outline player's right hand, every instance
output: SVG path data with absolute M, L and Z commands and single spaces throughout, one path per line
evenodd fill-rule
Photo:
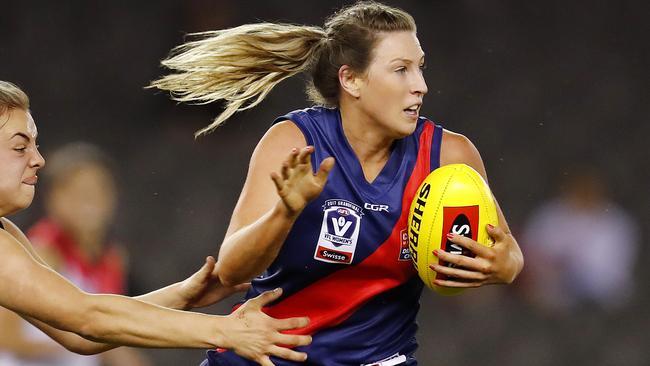
M 311 335 L 296 335 L 282 334 L 281 331 L 306 327 L 309 323 L 309 319 L 305 317 L 297 318 L 277 319 L 270 317 L 262 312 L 262 308 L 267 304 L 279 298 L 283 292 L 279 288 L 273 291 L 268 291 L 248 301 L 227 317 L 230 322 L 227 332 L 227 339 L 224 347 L 232 350 L 239 355 L 259 363 L 263 366 L 274 366 L 269 356 L 273 356 L 299 362 L 306 361 L 307 353 L 294 351 L 286 347 L 304 346 L 311 343 Z
M 314 146 L 307 146 L 301 149 L 293 148 L 287 159 L 283 162 L 280 174 L 273 172 L 271 177 L 277 189 L 277 191 L 290 215 L 295 215 L 299 214 L 309 202 L 317 197 L 322 191 L 327 180 L 328 175 L 334 165 L 334 158 L 328 157 L 321 162 L 318 172 L 313 174 L 311 159 L 311 155 L 314 151 Z

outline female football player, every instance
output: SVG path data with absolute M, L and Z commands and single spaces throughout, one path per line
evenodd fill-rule
M 273 355 L 296 361 L 303 361 L 307 355 L 277 345 L 303 346 L 311 341 L 309 336 L 280 334 L 282 330 L 304 327 L 308 322 L 307 318 L 273 319 L 261 312 L 261 307 L 282 295 L 280 290 L 265 293 L 249 301 L 230 316 L 214 316 L 167 309 L 150 303 L 181 309 L 208 305 L 217 301 L 230 292 L 212 279 L 215 262 L 210 256 L 199 271 L 186 280 L 143 296 L 140 301 L 118 295 L 93 295 L 83 292 L 52 270 L 36 255 L 22 231 L 4 217 L 29 206 L 33 200 L 38 171 L 45 163 L 36 145 L 37 129 L 29 111 L 29 101 L 24 92 L 11 83 L 0 80 L 0 306 L 16 312 L 40 328 L 68 349 L 83 354 L 97 353 L 122 345 L 149 347 L 166 347 L 203 348 L 226 347 L 245 357 L 264 365 L 272 365 L 269 356 Z
M 374 2 L 359 2 L 334 14 L 322 27 L 262 23 L 205 33 L 197 40 L 178 47 L 163 64 L 176 72 L 153 82 L 151 86 L 170 91 L 180 101 L 207 102 L 224 99 L 227 109 L 199 134 L 209 132 L 238 110 L 249 108 L 260 102 L 279 81 L 305 71 L 311 80 L 309 93 L 316 106 L 280 116 L 258 144 L 252 156 L 247 178 L 219 254 L 217 269 L 222 282 L 231 284 L 254 279 L 248 297 L 281 285 L 286 291 L 280 300 L 265 310 L 274 317 L 307 313 L 312 323 L 297 333 L 313 335 L 313 344 L 304 348 L 312 365 L 415 365 L 415 322 L 422 285 L 403 247 L 409 205 L 420 182 L 437 166 L 465 162 L 486 177 L 484 165 L 476 148 L 465 136 L 445 130 L 419 114 L 427 88 L 422 72 L 425 55 L 419 43 L 413 18 L 402 10 Z M 496 244 L 489 249 L 464 236 L 450 234 L 450 240 L 472 252 L 475 257 L 436 252 L 439 258 L 455 266 L 430 268 L 449 277 L 436 280 L 437 286 L 470 287 L 512 282 L 523 268 L 523 256 L 499 208 L 499 226 L 486 228 Z M 250 365 L 247 361 L 231 352 L 209 352 L 204 365 Z M 278 360 L 277 365 L 294 364 Z

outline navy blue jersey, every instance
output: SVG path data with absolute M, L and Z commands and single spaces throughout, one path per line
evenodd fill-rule
M 308 145 L 313 145 L 312 164 L 315 170 L 323 159 L 332 156 L 336 161 L 321 195 L 308 204 L 296 221 L 276 259 L 264 274 L 254 280 L 246 298 L 252 298 L 264 291 L 280 287 L 284 290 L 282 298 L 265 309 L 266 314 L 278 318 L 308 316 L 312 322 L 307 328 L 293 333 L 312 334 L 313 344 L 295 349 L 309 353 L 307 363 L 295 363 L 278 359 L 272 361 L 277 365 L 344 365 L 356 366 L 370 364 L 394 357 L 390 364 L 415 365 L 414 353 L 417 347 L 415 336 L 417 328 L 415 321 L 423 285 L 411 263 L 408 249 L 407 220 L 410 203 L 419 185 L 432 170 L 438 167 L 442 128 L 421 117 L 413 134 L 395 141 L 388 162 L 372 184 L 366 180 L 359 162 L 343 132 L 339 110 L 317 107 L 291 112 L 275 121 L 292 120 L 303 133 Z M 255 365 L 230 352 L 209 351 L 206 365 Z

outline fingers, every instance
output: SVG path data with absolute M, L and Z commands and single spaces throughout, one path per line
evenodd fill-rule
M 279 333 L 277 337 L 275 338 L 274 343 L 290 347 L 305 346 L 311 344 L 312 340 L 312 337 L 308 335 L 295 335 L 285 334 Z
M 478 281 L 485 281 L 488 277 L 485 273 L 465 270 L 466 269 L 447 267 L 436 264 L 430 266 L 431 269 L 438 273 L 446 275 L 446 276 L 465 281 L 467 280 Z
M 272 346 L 270 352 L 272 356 L 278 357 L 292 361 L 303 362 L 307 360 L 307 354 L 303 352 L 298 352 L 287 348 L 276 346 Z
M 480 259 L 476 258 L 472 258 L 464 255 L 448 253 L 442 250 L 436 250 L 433 254 L 439 258 L 439 260 L 452 264 L 458 267 L 462 267 L 465 269 L 487 273 L 489 269 Z
M 486 226 L 488 233 L 495 243 L 504 241 L 507 235 L 505 231 L 500 227 L 496 227 L 490 224 L 487 224 Z
M 283 180 L 287 180 L 289 178 L 290 174 L 291 167 L 289 161 L 285 161 L 282 165 L 281 170 L 281 175 Z
M 282 288 L 278 288 L 272 291 L 267 291 L 254 298 L 249 300 L 246 302 L 251 308 L 259 310 L 260 309 L 269 303 L 274 301 L 278 299 L 282 294 Z
M 197 273 L 203 277 L 205 278 L 209 278 L 211 274 L 214 270 L 215 269 L 216 261 L 213 256 L 207 256 L 205 262 L 202 267 L 201 267 Z
M 251 286 L 251 283 L 245 283 L 241 284 L 234 286 L 233 290 L 235 291 L 233 292 L 244 292 L 249 290 Z
M 481 286 L 484 282 L 469 282 L 455 281 L 451 279 L 444 280 L 437 279 L 433 281 L 433 283 L 439 286 L 447 287 L 462 288 L 473 288 Z
M 308 326 L 310 322 L 309 318 L 305 317 L 296 317 L 292 318 L 282 319 L 277 319 L 275 325 L 279 330 L 288 330 L 292 329 L 301 328 Z
M 480 257 L 485 257 L 489 256 L 491 252 L 490 248 L 489 248 L 478 243 L 470 238 L 458 234 L 449 233 L 447 236 L 448 240 L 465 248 L 469 250 L 476 255 Z
M 297 157 L 297 162 L 300 164 L 311 164 L 310 157 L 314 150 L 314 146 L 307 146 L 303 148 L 302 148 L 299 153 Z
M 297 167 L 298 164 L 306 164 L 311 165 L 310 157 L 314 150 L 314 146 L 307 146 L 300 149 L 294 147 L 291 150 L 288 157 L 286 159 L 282 164 L 280 174 L 272 173 L 271 177 L 279 190 L 282 187 L 281 182 L 290 178 L 292 170 Z
M 328 157 L 321 162 L 319 169 L 316 175 L 316 179 L 317 181 L 320 185 L 324 185 L 327 179 L 330 172 L 334 166 L 336 160 L 332 157 Z
M 300 149 L 293 147 L 290 153 L 286 160 L 282 163 L 280 174 L 272 172 L 271 177 L 279 190 L 282 186 L 281 182 L 290 178 L 292 170 L 300 164 L 312 166 L 310 158 L 314 150 L 314 146 L 307 146 Z M 324 183 L 324 181 L 334 165 L 334 158 L 328 157 L 322 161 L 317 175 Z
M 284 181 L 277 172 L 272 172 L 271 174 L 271 178 L 275 185 L 278 192 L 282 192 L 282 190 L 284 186 Z
M 264 355 L 266 356 L 262 356 L 259 360 L 256 361 L 262 366 L 275 366 L 268 356 Z

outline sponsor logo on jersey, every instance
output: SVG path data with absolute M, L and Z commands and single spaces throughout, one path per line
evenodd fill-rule
M 332 199 L 326 201 L 323 206 L 323 220 L 314 258 L 321 261 L 332 263 L 350 264 L 353 260 L 358 239 L 363 209 L 359 206 L 349 201 L 338 199 Z
M 379 212 L 389 212 L 389 206 L 387 205 L 382 204 L 378 204 L 364 203 L 364 208 L 368 210 Z
M 449 253 L 474 257 L 474 254 L 469 250 L 461 246 L 450 241 L 446 237 L 447 233 L 452 233 L 476 240 L 478 234 L 479 206 L 466 206 L 462 207 L 443 207 L 443 226 L 441 242 L 443 244 L 442 249 Z M 453 267 L 454 265 L 440 260 L 441 265 Z M 447 277 L 445 275 L 438 274 L 437 278 Z
M 411 256 L 409 248 L 409 239 L 407 229 L 402 229 L 400 232 L 400 249 L 398 259 L 400 261 L 409 261 L 411 260 Z

